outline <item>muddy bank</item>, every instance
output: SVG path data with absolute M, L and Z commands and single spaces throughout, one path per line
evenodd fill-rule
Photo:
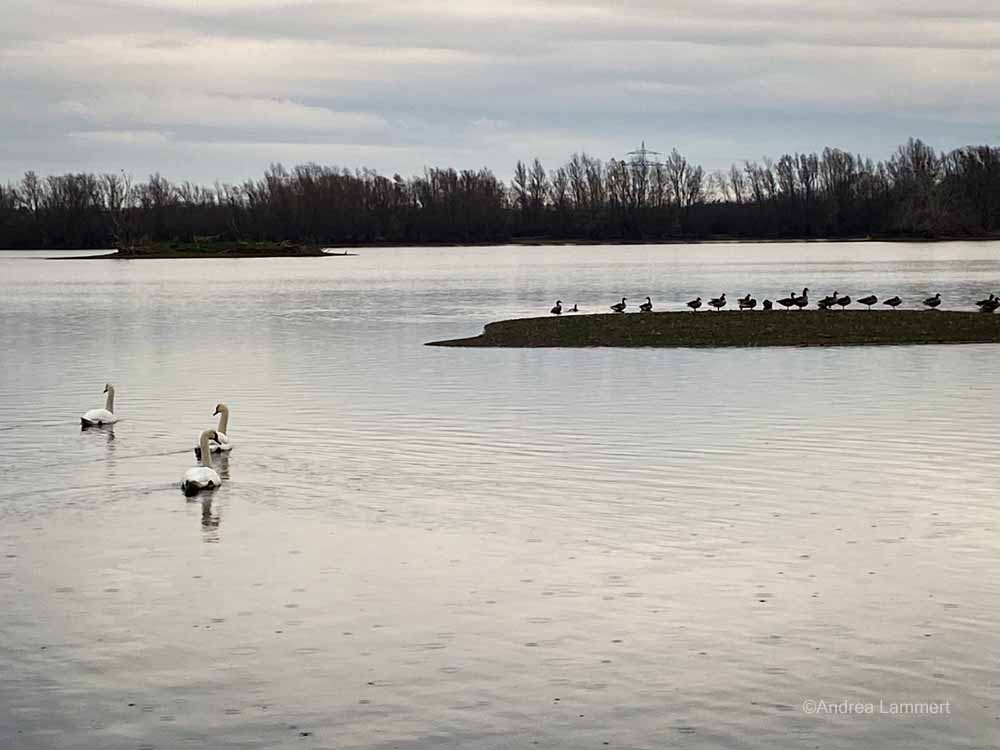
M 739 312 L 657 312 L 642 314 L 565 315 L 503 321 L 488 324 L 480 336 L 428 343 L 434 346 L 476 347 L 734 347 L 883 345 L 960 343 L 1000 343 L 1000 316 L 975 312 L 929 311 L 808 310 L 800 311 Z

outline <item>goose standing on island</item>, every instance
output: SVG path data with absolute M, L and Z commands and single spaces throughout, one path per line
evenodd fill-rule
M 897 308 L 902 302 L 898 295 L 891 298 L 883 301 L 883 304 L 889 306 L 893 309 Z
M 789 296 L 782 298 L 777 301 L 779 305 L 781 305 L 787 310 L 795 304 L 796 297 L 795 297 L 794 293 L 789 293 Z
M 727 302 L 725 292 L 718 298 L 713 298 L 707 303 L 717 311 L 726 306 Z
M 640 305 L 640 312 L 646 313 L 647 312 L 651 312 L 653 307 L 650 296 L 646 296 L 646 302 Z
M 794 305 L 800 309 L 805 309 L 808 305 L 808 297 L 809 289 L 804 287 L 802 294 L 794 298 Z
M 823 298 L 817 303 L 818 308 L 823 310 L 830 309 L 835 304 L 836 304 L 839 298 L 839 293 L 836 289 L 833 294 Z
M 562 309 L 562 305 L 561 300 L 557 300 L 555 306 L 551 308 L 550 313 L 556 315 L 561 315 L 563 310 Z
M 752 310 L 756 308 L 757 304 L 757 300 L 753 298 L 749 292 L 746 297 L 738 299 L 738 304 L 739 310 Z
M 992 292 L 988 298 L 975 302 L 976 306 L 982 309 L 992 305 L 996 298 Z
M 846 295 L 838 298 L 835 303 L 840 306 L 842 310 L 851 304 L 852 300 L 850 296 Z
M 219 438 L 215 430 L 207 430 L 201 433 L 199 444 L 201 465 L 187 470 L 184 475 L 181 485 L 186 496 L 192 496 L 203 490 L 213 490 L 221 485 L 222 481 L 219 475 L 212 466 L 210 442 Z
M 230 413 L 229 407 L 224 403 L 220 403 L 216 405 L 213 416 L 219 415 L 219 425 L 215 432 L 215 436 L 210 442 L 210 451 L 213 453 L 226 452 L 232 451 L 233 445 L 228 436 L 228 425 Z M 201 445 L 194 447 L 194 452 L 197 458 L 201 459 Z
M 623 297 L 620 303 L 616 303 L 609 308 L 616 313 L 624 313 L 627 306 L 625 297 Z
M 878 298 L 874 295 L 870 295 L 865 297 L 858 300 L 859 303 L 866 305 L 869 310 L 874 303 L 875 305 L 878 301 Z
M 93 409 L 86 412 L 81 418 L 81 424 L 82 428 L 115 424 L 118 420 L 117 416 L 113 413 L 114 407 L 115 387 L 109 383 L 105 387 L 103 392 L 107 394 L 105 409 Z
M 686 303 L 686 305 L 690 308 L 696 313 L 702 305 L 702 300 L 700 296 Z
M 931 309 L 936 309 L 941 305 L 940 293 L 936 293 L 935 295 L 924 300 L 923 304 Z

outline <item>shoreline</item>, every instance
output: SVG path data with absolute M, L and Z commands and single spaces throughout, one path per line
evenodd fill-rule
M 569 315 L 507 320 L 487 324 L 480 335 L 466 338 L 429 342 L 427 346 L 485 348 L 579 348 L 602 347 L 634 348 L 797 347 L 830 346 L 1000 343 L 1000 316 L 978 312 L 920 310 L 856 310 L 736 311 L 669 312 Z
M 444 241 L 411 242 L 393 241 L 358 243 L 331 243 L 323 246 L 332 249 L 393 248 L 443 248 L 460 247 L 467 248 L 490 247 L 552 247 L 694 245 L 726 244 L 731 245 L 754 244 L 857 244 L 896 243 L 935 244 L 959 242 L 1000 242 L 1000 235 L 979 237 L 883 237 L 877 236 L 781 238 L 750 238 L 719 236 L 695 238 L 643 239 L 606 239 L 602 240 L 535 237 L 522 237 L 503 240 L 474 242 Z
M 1000 236 L 968 237 L 860 237 L 752 238 L 713 236 L 704 238 L 628 239 L 592 240 L 588 239 L 553 239 L 542 237 L 526 237 L 480 242 L 398 242 L 394 241 L 347 243 L 333 243 L 306 246 L 289 243 L 246 243 L 246 248 L 240 247 L 238 243 L 221 248 L 209 245 L 198 247 L 189 243 L 158 243 L 150 248 L 130 251 L 110 250 L 99 255 L 81 256 L 52 256 L 51 260 L 110 259 L 166 259 L 219 257 L 224 258 L 353 256 L 352 249 L 437 248 L 568 247 L 714 245 L 851 244 L 939 244 L 961 242 L 983 243 L 1000 242 Z M 99 248 L 58 249 L 30 248 L 31 251 L 69 252 L 103 250 Z M 6 248 L 0 251 L 23 252 L 27 249 Z M 182 249 L 171 249 L 172 244 L 182 244 Z

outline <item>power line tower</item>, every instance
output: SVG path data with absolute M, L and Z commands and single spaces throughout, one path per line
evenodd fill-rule
M 631 166 L 644 171 L 651 167 L 662 167 L 663 163 L 659 159 L 662 155 L 662 153 L 651 149 L 647 149 L 643 140 L 639 149 L 631 151 L 626 154 L 629 158 Z

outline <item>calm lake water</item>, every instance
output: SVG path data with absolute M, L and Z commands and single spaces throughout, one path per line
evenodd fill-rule
M 556 299 L 600 312 L 622 295 L 678 310 L 693 295 L 780 297 L 793 290 L 903 296 L 911 306 L 938 290 L 953 309 L 1000 290 L 1000 244 L 956 243 L 358 250 L 358 257 L 284 260 L 47 261 L 44 254 L 0 252 L 0 748 L 836 748 L 875 747 L 982 748 L 1000 743 L 1000 442 L 1000 347 L 990 345 L 820 349 L 636 350 L 468 350 L 425 347 L 426 341 L 477 334 L 489 320 L 546 313 Z M 185 500 L 178 483 L 218 401 L 230 404 L 233 451 L 221 471 L 228 480 L 209 502 Z M 80 432 L 78 415 L 102 404 L 107 380 L 118 386 L 115 429 Z M 874 703 L 874 715 L 808 714 L 809 701 Z M 899 702 L 947 703 L 946 714 L 917 716 L 878 713 Z

